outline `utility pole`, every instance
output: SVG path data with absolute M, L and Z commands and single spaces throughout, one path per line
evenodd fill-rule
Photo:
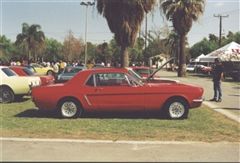
M 96 4 L 93 2 L 81 2 L 80 5 L 86 6 L 86 10 L 85 21 L 85 62 L 84 62 L 86 67 L 87 64 L 87 21 L 88 15 L 87 17 L 88 10 L 88 6 L 92 6 Z
M 226 18 L 230 16 L 228 15 L 219 15 L 221 14 L 215 15 L 214 13 L 214 17 L 215 17 L 219 18 L 220 22 L 219 23 L 219 47 L 221 47 L 222 31 L 222 18 Z
M 147 24 L 147 13 L 146 13 L 145 26 L 145 50 L 147 46 L 147 39 L 148 35 Z

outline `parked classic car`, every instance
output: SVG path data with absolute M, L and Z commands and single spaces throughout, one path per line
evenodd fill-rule
M 52 67 L 47 67 L 49 66 L 45 67 L 39 64 L 35 63 L 31 63 L 29 67 L 33 68 L 35 71 L 37 75 L 54 75 L 54 73 L 56 73 Z
M 199 107 L 204 99 L 202 99 L 203 93 L 203 88 L 196 86 L 184 84 L 174 80 L 162 79 L 159 78 L 155 79 L 153 75 L 157 73 L 155 72 L 145 80 L 144 80 L 130 68 L 104 68 L 100 69 L 91 69 L 82 71 L 75 75 L 72 79 L 65 83 L 49 85 L 50 86 L 44 86 L 33 88 L 32 93 L 32 100 L 39 109 L 46 110 L 55 110 L 61 117 L 68 118 L 82 117 L 84 112 L 105 111 L 117 112 L 118 111 L 144 111 L 148 112 L 155 111 L 159 112 L 162 111 L 170 118 L 179 119 L 187 118 L 189 109 L 192 108 Z
M 21 98 L 21 97 L 30 93 L 32 87 L 40 86 L 41 82 L 39 77 L 26 77 L 18 76 L 14 71 L 9 68 L 5 66 L 0 66 L 0 103 L 8 103 L 12 102 L 17 98 Z
M 41 85 L 44 85 L 53 84 L 55 80 L 53 76 L 49 75 L 45 75 L 43 76 L 34 74 L 36 73 L 34 72 L 33 71 L 33 70 L 27 67 L 19 66 L 10 66 L 9 68 L 11 69 L 20 76 L 36 76 L 40 77 L 41 81 Z
M 58 75 L 57 80 L 58 83 L 62 83 L 67 81 L 69 80 L 80 71 L 85 70 L 83 69 L 87 69 L 85 67 L 81 66 L 74 66 L 76 67 L 70 66 L 68 66 L 64 68 L 63 72 Z
M 188 72 L 192 72 L 192 73 L 196 71 L 196 65 L 190 64 L 188 64 L 186 68 L 187 73 Z

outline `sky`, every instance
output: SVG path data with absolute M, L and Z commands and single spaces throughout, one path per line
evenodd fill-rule
M 55 39 L 62 42 L 70 30 L 72 31 L 75 37 L 85 39 L 85 25 L 86 7 L 80 5 L 80 2 L 88 0 L 0 0 L 0 21 L 1 23 L 0 34 L 5 36 L 14 42 L 16 39 L 17 34 L 21 33 L 22 23 L 26 22 L 30 25 L 35 24 L 39 24 L 46 37 Z M 219 18 L 213 16 L 215 15 L 228 15 L 228 17 L 222 20 L 223 35 L 227 35 L 228 31 L 236 32 L 240 31 L 240 0 L 206 0 L 206 4 L 204 13 L 197 22 L 195 22 L 191 30 L 188 34 L 188 41 L 190 46 L 200 41 L 211 33 L 219 36 Z M 96 7 L 89 6 L 87 11 L 88 15 L 87 32 L 87 41 L 98 44 L 99 43 L 107 42 L 113 38 L 113 34 L 109 30 L 106 20 L 103 16 L 98 14 Z M 160 11 L 158 7 L 156 7 L 153 13 L 148 15 L 148 30 L 154 30 L 159 29 L 167 24 L 169 24 Z M 145 21 L 143 21 L 142 28 L 143 32 L 145 29 Z

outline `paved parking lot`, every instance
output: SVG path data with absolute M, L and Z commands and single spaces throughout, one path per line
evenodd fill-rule
M 107 161 L 114 162 L 121 161 L 128 162 L 126 161 L 143 162 L 218 162 L 239 162 L 240 160 L 239 143 L 230 143 L 222 142 L 214 143 L 192 142 L 163 142 L 155 141 L 151 142 L 135 141 L 119 141 L 115 142 L 111 141 L 78 140 L 50 139 L 9 139 L 5 138 L 0 144 L 5 149 L 1 152 L 0 160 L 5 161 L 95 161 Z

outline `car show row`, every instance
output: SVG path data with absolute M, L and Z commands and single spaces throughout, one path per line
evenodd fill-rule
M 203 100 L 203 88 L 196 86 L 185 84 L 178 81 L 159 77 L 157 74 L 161 67 L 155 71 L 149 69 L 145 67 L 113 68 L 98 68 L 86 69 L 85 67 L 77 66 L 68 66 L 58 75 L 54 77 L 54 71 L 45 68 L 45 70 L 36 68 L 36 64 L 31 67 L 15 66 L 0 66 L 0 73 L 1 77 L 0 82 L 0 103 L 10 103 L 26 95 L 31 95 L 32 100 L 39 110 L 54 111 L 60 116 L 64 118 L 73 118 L 82 117 L 86 112 L 105 111 L 115 112 L 124 111 L 142 111 L 163 112 L 168 118 L 175 119 L 183 119 L 188 117 L 189 109 L 199 107 Z

